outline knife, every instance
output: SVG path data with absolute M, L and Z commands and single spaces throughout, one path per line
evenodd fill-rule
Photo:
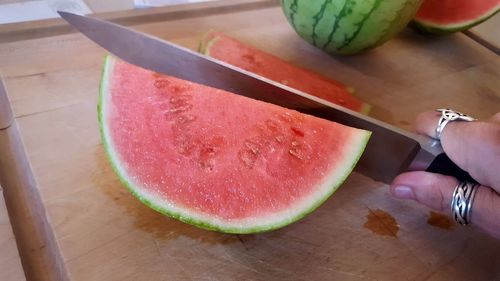
M 375 119 L 281 84 L 166 41 L 104 20 L 58 11 L 61 17 L 90 39 L 114 55 L 127 62 L 150 70 L 208 86 L 225 90 L 237 94 L 271 103 L 346 125 L 371 131 L 372 135 L 363 155 L 357 165 L 355 170 L 375 180 L 390 183 L 398 173 L 409 170 L 424 170 L 454 176 L 461 180 L 474 181 L 469 175 L 454 164 L 444 153 L 439 143 L 429 138 L 408 132 Z

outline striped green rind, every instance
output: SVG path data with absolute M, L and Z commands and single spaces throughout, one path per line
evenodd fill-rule
M 228 226 L 214 223 L 209 220 L 198 219 L 189 215 L 189 212 L 176 211 L 169 203 L 160 201 L 140 187 L 135 185 L 129 177 L 126 171 L 122 166 L 115 150 L 106 121 L 107 111 L 106 99 L 109 92 L 109 85 L 111 74 L 113 70 L 114 58 L 106 56 L 104 64 L 100 86 L 100 91 L 97 109 L 101 136 L 102 141 L 108 158 L 114 171 L 118 176 L 122 184 L 137 198 L 144 204 L 158 212 L 165 215 L 181 221 L 204 229 L 228 233 L 241 234 L 245 234 L 265 232 L 277 229 L 286 226 L 303 218 L 315 210 L 329 198 L 340 186 L 348 177 L 356 165 L 365 149 L 372 132 L 364 131 L 359 131 L 356 136 L 351 139 L 351 152 L 345 157 L 346 161 L 350 165 L 341 167 L 342 171 L 340 177 L 336 177 L 334 182 L 329 182 L 327 193 L 316 201 L 310 202 L 309 207 L 302 210 L 297 215 L 280 220 L 270 224 L 260 224 L 236 227 Z M 338 171 L 326 171 L 333 175 Z
M 207 45 L 213 40 L 215 35 L 215 38 L 218 34 L 217 32 L 211 29 L 209 30 L 203 34 L 198 45 L 197 51 L 200 53 L 205 54 L 205 50 L 206 51 L 208 46 Z
M 363 103 L 361 110 L 359 112 L 365 115 L 369 115 L 370 111 L 371 113 L 372 108 L 371 104 L 365 103 Z
M 460 23 L 447 24 L 445 25 L 431 22 L 417 17 L 412 21 L 411 26 L 422 32 L 430 34 L 439 35 L 445 35 L 453 33 L 467 30 L 482 23 L 497 14 L 500 10 L 500 3 L 499 6 L 478 18 Z
M 201 48 L 200 47 L 199 52 L 205 55 L 210 56 L 210 50 L 215 43 L 219 40 L 219 36 L 216 36 L 208 39 L 206 38 L 202 38 L 202 42 L 204 40 L 205 42 L 200 44 L 204 45 L 203 46 L 203 48 Z
M 378 46 L 384 43 L 403 29 L 414 16 L 423 0 L 334 0 L 311 1 L 307 0 L 281 0 L 283 10 L 287 18 L 298 34 L 308 42 L 329 53 L 346 55 L 358 53 Z

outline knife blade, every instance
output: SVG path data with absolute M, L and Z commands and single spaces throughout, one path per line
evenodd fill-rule
M 142 33 L 114 23 L 90 17 L 59 11 L 60 16 L 87 37 L 117 57 L 132 64 L 157 72 L 209 86 L 295 110 L 346 125 L 371 131 L 372 136 L 355 170 L 375 180 L 390 183 L 398 173 L 408 170 L 425 170 L 453 175 L 460 179 L 471 179 L 469 175 L 456 166 L 444 153 L 439 143 L 429 138 L 408 132 L 375 119 L 273 81 L 166 41 L 147 34 Z

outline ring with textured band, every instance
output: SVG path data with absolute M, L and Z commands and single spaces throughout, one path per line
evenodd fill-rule
M 478 188 L 477 184 L 464 181 L 459 183 L 455 188 L 453 192 L 451 204 L 451 210 L 454 218 L 456 222 L 462 225 L 467 225 L 471 223 L 472 205 Z
M 443 131 L 447 124 L 453 121 L 475 121 L 476 119 L 472 117 L 457 111 L 455 111 L 451 109 L 437 109 L 436 111 L 440 112 L 441 116 L 438 122 L 438 124 L 435 131 L 436 133 L 436 139 L 440 141 Z

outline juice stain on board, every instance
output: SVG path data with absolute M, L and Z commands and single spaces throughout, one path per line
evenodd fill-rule
M 373 210 L 369 209 L 369 212 L 366 216 L 367 220 L 365 224 L 364 223 L 364 228 L 371 230 L 374 233 L 379 235 L 386 236 L 396 237 L 399 230 L 399 225 L 393 216 L 386 212 L 380 209 Z M 443 214 L 432 211 L 430 211 L 428 221 L 427 219 L 427 224 L 431 225 L 431 226 L 447 230 L 450 230 L 454 228 L 455 224 L 449 217 Z
M 452 230 L 455 225 L 455 224 L 448 216 L 432 211 L 430 211 L 429 216 L 427 223 L 432 226 L 447 230 Z
M 399 225 L 393 216 L 386 212 L 380 209 L 373 210 L 369 209 L 369 213 L 366 216 L 367 220 L 365 224 L 364 223 L 364 228 L 371 230 L 373 233 L 384 236 L 388 236 L 396 238 L 399 230 Z

